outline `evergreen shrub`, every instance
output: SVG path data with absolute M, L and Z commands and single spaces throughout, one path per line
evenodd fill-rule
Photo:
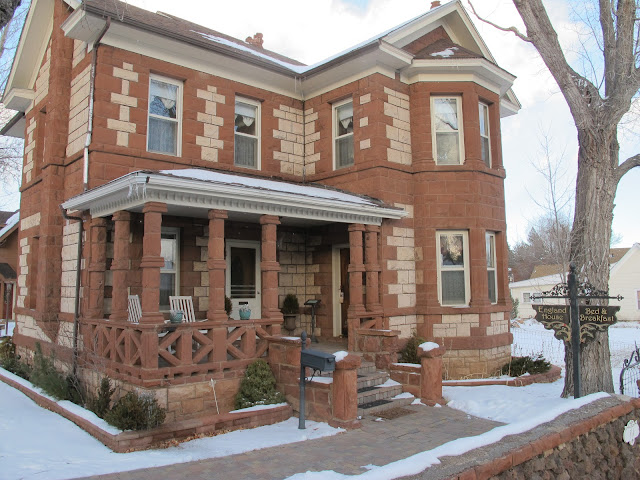
M 263 360 L 257 360 L 249 365 L 243 378 L 240 385 L 240 389 L 235 398 L 235 408 L 239 409 L 251 407 L 257 405 L 264 405 L 281 403 L 286 401 L 284 395 L 275 389 L 276 383 L 275 378 L 268 364 Z
M 405 363 L 420 364 L 421 362 L 417 351 L 419 346 L 426 341 L 424 338 L 417 336 L 417 332 L 413 332 L 412 336 L 408 340 L 404 348 L 400 352 L 400 362 Z
M 534 374 L 546 373 L 552 365 L 540 354 L 534 358 L 530 356 L 520 357 L 512 357 L 511 361 L 502 367 L 501 372 L 504 375 L 508 375 L 513 377 L 517 377 L 527 373 Z
M 110 407 L 112 397 L 115 392 L 115 388 L 112 388 L 110 380 L 108 377 L 103 377 L 98 390 L 97 396 L 93 397 L 88 400 L 88 408 L 100 418 L 104 418 Z
M 161 425 L 164 421 L 166 417 L 166 410 L 159 406 L 156 398 L 149 394 L 139 394 L 136 392 L 128 392 L 117 401 L 111 410 L 105 413 L 104 418 L 110 424 L 122 430 L 147 430 Z

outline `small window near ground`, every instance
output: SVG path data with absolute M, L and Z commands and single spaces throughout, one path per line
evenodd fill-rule
M 182 83 L 162 77 L 150 76 L 147 145 L 147 151 L 174 155 L 180 155 L 181 115 Z
M 160 278 L 160 310 L 166 311 L 170 309 L 169 298 L 171 296 L 179 295 L 179 230 L 176 228 L 163 228 L 161 235 L 161 255 L 164 260 L 164 265 L 161 269 Z
M 437 233 L 438 262 L 439 278 L 439 294 L 441 306 L 450 306 L 467 305 L 469 301 L 469 291 L 468 246 L 468 235 L 466 231 L 442 231 Z
M 433 154 L 437 165 L 459 165 L 464 163 L 464 151 L 462 131 L 462 122 L 461 97 L 432 97 L 431 101 L 432 121 L 433 143 Z
M 481 157 L 486 166 L 490 168 L 491 166 L 491 152 L 490 145 L 489 122 L 489 106 L 483 103 L 479 103 L 480 136 L 481 144 Z
M 254 169 L 260 169 L 260 103 L 247 99 L 237 99 L 235 105 L 235 111 L 234 128 L 235 132 L 234 163 L 237 166 Z
M 335 168 L 337 169 L 353 165 L 354 163 L 354 149 L 353 126 L 353 104 L 351 100 L 333 106 L 334 132 L 334 156 Z
M 490 302 L 494 304 L 497 303 L 497 286 L 496 263 L 495 240 L 495 234 L 487 232 L 486 235 L 486 256 L 488 280 L 488 294 Z

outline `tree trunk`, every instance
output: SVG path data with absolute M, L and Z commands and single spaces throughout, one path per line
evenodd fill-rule
M 611 227 L 617 182 L 614 170 L 618 163 L 618 146 L 616 126 L 588 130 L 578 129 L 579 152 L 578 157 L 579 166 L 576 188 L 574 223 L 571 236 L 571 260 L 574 264 L 579 282 L 587 281 L 599 290 L 608 291 Z M 581 393 L 584 395 L 600 391 L 614 393 L 609 352 L 608 331 L 596 333 L 596 338 L 580 345 Z M 571 348 L 565 348 L 566 373 L 563 397 L 573 395 L 573 357 Z

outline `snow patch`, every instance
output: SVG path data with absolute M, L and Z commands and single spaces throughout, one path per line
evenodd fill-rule
M 429 55 L 434 57 L 438 56 L 446 58 L 447 58 L 454 55 L 456 50 L 459 48 L 455 47 L 450 47 L 442 51 L 432 53 Z
M 439 344 L 438 344 L 434 342 L 425 342 L 421 344 L 420 343 L 419 348 L 426 352 L 429 351 L 436 349 L 440 347 Z

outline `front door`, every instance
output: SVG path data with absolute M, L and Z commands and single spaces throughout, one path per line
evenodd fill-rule
M 348 319 L 347 314 L 349 306 L 349 287 L 348 268 L 350 260 L 350 249 L 346 246 L 335 246 L 333 250 L 333 263 L 334 293 L 333 297 L 334 301 L 334 306 L 333 310 L 334 316 L 334 336 L 339 336 L 348 337 Z
M 251 310 L 251 319 L 261 319 L 261 282 L 260 259 L 260 242 L 252 241 L 226 240 L 226 294 L 232 301 L 231 319 L 239 319 L 239 308 L 245 303 Z

